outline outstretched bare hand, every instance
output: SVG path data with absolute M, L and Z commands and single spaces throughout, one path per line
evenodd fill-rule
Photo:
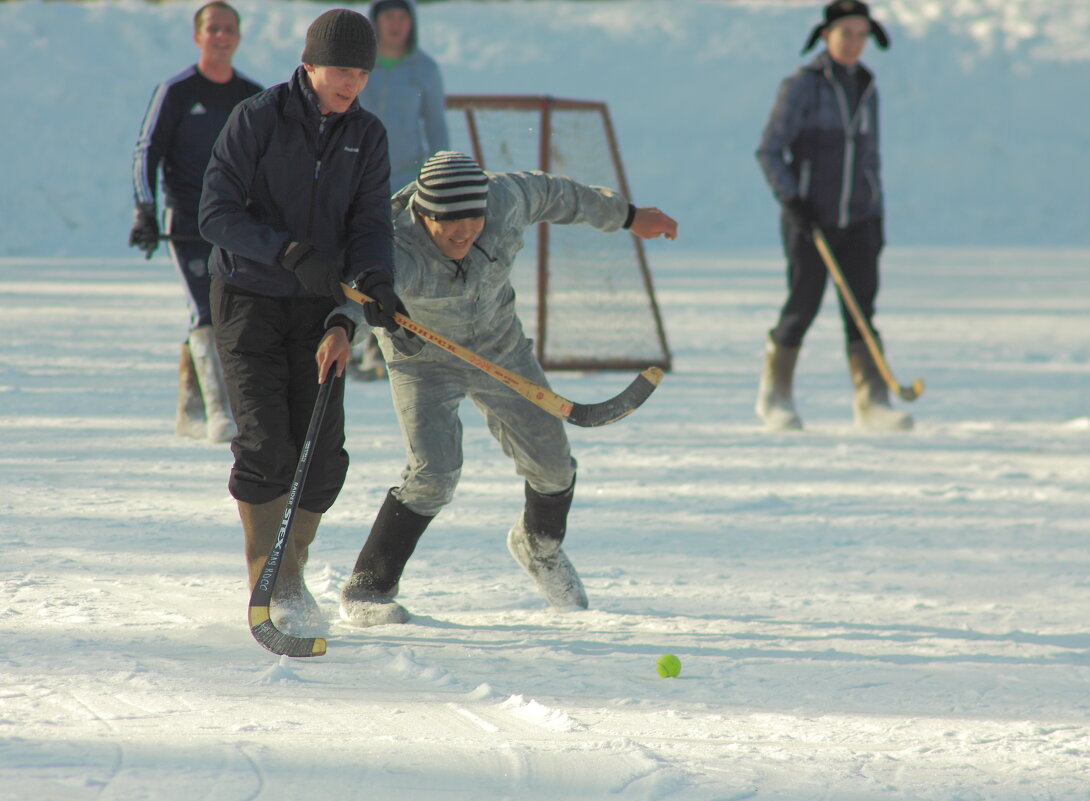
M 655 207 L 639 207 L 636 211 L 629 229 L 633 233 L 643 239 L 649 239 L 663 236 L 670 240 L 676 239 L 678 225 L 676 221 Z

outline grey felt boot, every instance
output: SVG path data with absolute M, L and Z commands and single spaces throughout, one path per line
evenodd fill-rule
M 774 430 L 802 429 L 802 423 L 797 413 L 793 398 L 793 377 L 800 348 L 790 348 L 777 344 L 770 335 L 766 338 L 764 366 L 762 370 L 755 409 L 768 428 Z
M 212 326 L 203 326 L 191 331 L 189 337 L 190 350 L 204 405 L 207 424 L 206 434 L 208 439 L 214 442 L 228 442 L 236 435 L 237 430 L 229 405 L 222 365 L 215 344 Z
M 206 434 L 206 424 L 204 406 L 188 342 L 182 344 L 178 372 L 178 394 L 175 431 L 178 436 L 197 438 L 204 438 Z
M 906 413 L 892 408 L 890 402 L 888 388 L 865 342 L 858 341 L 849 343 L 847 350 L 849 369 L 854 389 L 853 394 L 853 413 L 857 425 L 873 430 L 889 431 L 894 430 L 910 430 L 914 424 L 913 418 Z
M 328 625 L 316 601 L 306 586 L 303 574 L 310 546 L 314 540 L 322 515 L 297 508 L 295 514 L 270 602 L 269 613 L 274 626 L 284 633 L 293 636 L 319 636 L 327 631 Z M 262 504 L 237 503 L 244 532 L 244 547 L 247 564 L 250 590 L 256 585 L 280 529 L 287 499 L 286 495 Z

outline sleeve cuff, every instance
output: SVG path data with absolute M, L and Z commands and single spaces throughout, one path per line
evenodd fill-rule
M 354 337 L 356 331 L 360 325 L 364 324 L 363 310 L 361 305 L 352 301 L 347 302 L 333 309 L 325 319 L 325 330 L 335 326 L 340 326 L 345 328 L 350 340 Z
M 633 204 L 629 203 L 627 216 L 622 228 L 626 230 L 630 229 L 634 219 L 637 209 Z

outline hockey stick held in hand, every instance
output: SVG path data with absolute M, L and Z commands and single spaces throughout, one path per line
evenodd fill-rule
M 582 404 L 571 401 L 500 366 L 451 341 L 400 313 L 395 313 L 394 320 L 406 330 L 480 369 L 555 417 L 578 426 L 593 427 L 615 422 L 633 412 L 652 394 L 665 375 L 659 367 L 649 367 L 640 373 L 628 387 L 616 396 L 600 403 Z M 342 288 L 346 297 L 360 304 L 371 301 L 370 297 L 343 283 Z
M 822 230 L 815 224 L 812 230 L 814 242 L 856 325 L 859 330 L 880 374 L 890 390 L 896 392 L 902 400 L 913 401 L 923 393 L 924 387 L 922 379 L 918 378 L 908 387 L 899 385 L 888 365 L 877 340 L 848 285 L 841 269 L 835 258 Z
M 326 651 L 326 640 L 320 637 L 306 638 L 290 636 L 278 630 L 271 620 L 269 610 L 274 586 L 282 563 L 285 550 L 322 421 L 336 378 L 336 363 L 334 363 L 320 387 L 301 452 L 276 540 L 251 594 L 248 613 L 251 632 L 259 644 L 275 654 L 296 657 L 322 656 Z

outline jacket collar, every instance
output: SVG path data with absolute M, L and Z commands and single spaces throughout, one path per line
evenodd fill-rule
M 285 106 L 285 114 L 317 124 L 321 117 L 318 98 L 311 87 L 304 65 L 300 64 L 293 73 L 288 83 L 288 96 Z M 350 118 L 361 113 L 362 109 L 357 97 L 345 113 L 329 115 L 333 117 Z

